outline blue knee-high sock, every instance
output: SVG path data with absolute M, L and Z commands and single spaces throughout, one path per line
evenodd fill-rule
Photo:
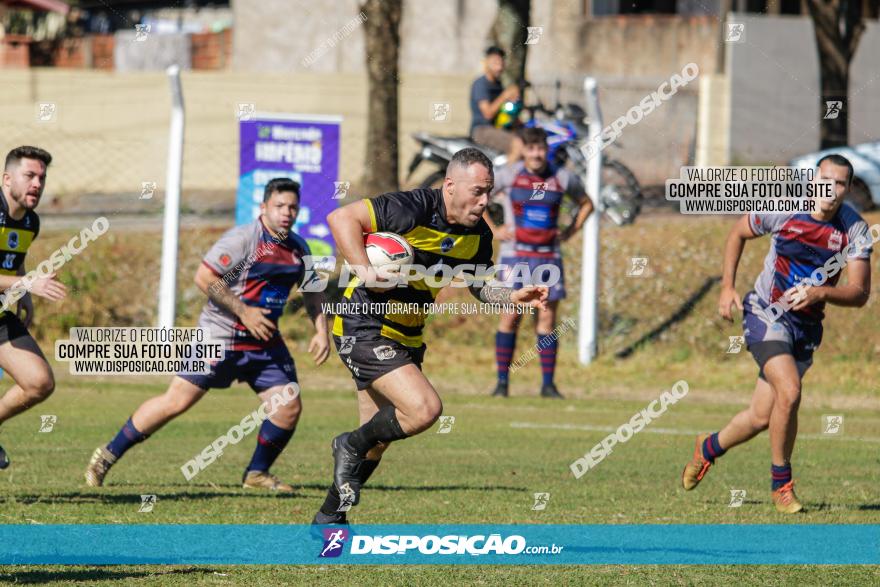
M 537 334 L 537 340 L 542 372 L 542 385 L 552 385 L 554 380 L 557 353 L 558 349 L 558 339 L 552 335 L 547 335 Z
M 786 463 L 785 465 L 779 466 L 771 464 L 771 472 L 772 490 L 775 490 L 792 481 L 792 472 L 790 463 Z
M 702 445 L 702 450 L 703 458 L 710 462 L 714 463 L 714 460 L 725 454 L 726 450 L 721 447 L 718 437 L 720 433 L 716 432 L 705 439 Z
M 508 383 L 509 377 L 509 369 L 515 347 L 517 332 L 506 333 L 499 331 L 496 334 L 496 361 L 498 382 L 504 384 Z
M 260 471 L 267 472 L 286 446 L 295 432 L 295 428 L 286 430 L 274 424 L 267 418 L 261 426 L 257 441 L 257 445 L 246 471 Z
M 125 424 L 120 430 L 115 437 L 105 448 L 119 459 L 129 449 L 136 444 L 145 440 L 149 435 L 144 434 L 136 429 L 132 422 L 130 417 Z

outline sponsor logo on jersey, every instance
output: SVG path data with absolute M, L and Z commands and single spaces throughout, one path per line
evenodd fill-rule
M 8 244 L 9 248 L 14 249 L 18 248 L 19 242 L 19 236 L 17 232 L 11 231 L 8 235 Z
M 831 250 L 838 251 L 842 248 L 843 235 L 840 231 L 834 230 L 829 236 L 828 240 L 828 244 L 827 248 Z
M 392 346 L 388 345 L 380 345 L 372 349 L 374 353 L 379 360 L 390 360 L 396 356 L 396 350 Z
M 286 302 L 286 298 L 278 297 L 274 297 L 269 294 L 264 295 L 262 300 L 268 307 L 272 308 L 276 308 L 283 307 Z

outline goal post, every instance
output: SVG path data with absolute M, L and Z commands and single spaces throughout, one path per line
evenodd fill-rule
M 601 188 L 602 151 L 597 148 L 594 155 L 587 159 L 586 175 L 583 179 L 586 190 L 593 203 L 594 211 L 586 221 L 583 230 L 582 249 L 581 285 L 579 311 L 578 354 L 580 363 L 585 365 L 590 364 L 597 354 L 598 309 L 599 237 L 599 218 L 601 214 L 601 204 L 599 196 Z M 584 79 L 584 89 L 589 125 L 589 135 L 587 140 L 596 145 L 602 144 L 599 139 L 603 126 L 601 112 L 599 106 L 597 80 L 591 76 Z
M 166 69 L 170 84 L 172 104 L 169 143 L 166 176 L 160 281 L 158 307 L 158 326 L 162 328 L 172 328 L 175 322 L 176 296 L 176 283 L 178 252 L 180 197 L 182 177 L 184 126 L 185 115 L 179 65 L 172 65 Z

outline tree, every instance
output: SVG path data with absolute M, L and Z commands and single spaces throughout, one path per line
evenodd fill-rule
M 821 122 L 821 149 L 848 145 L 848 91 L 850 63 L 855 53 L 865 26 L 862 13 L 863 4 L 861 0 L 807 0 L 814 27 L 820 68 L 820 84 L 821 88 L 820 109 L 823 118 Z M 870 11 L 876 15 L 878 0 L 869 0 L 871 6 Z M 839 103 L 839 109 L 833 103 Z
M 366 0 L 360 7 L 365 15 L 366 62 L 368 77 L 368 112 L 365 169 L 362 182 L 365 193 L 376 194 L 398 189 L 398 92 L 399 76 L 398 69 L 400 38 L 399 28 L 402 12 L 402 0 Z
M 525 79 L 525 70 L 528 44 L 526 46 L 527 34 L 527 29 L 530 17 L 530 0 L 499 0 L 498 12 L 490 32 L 490 37 L 492 44 L 504 49 L 507 55 L 504 77 L 503 81 L 505 85 L 518 82 Z

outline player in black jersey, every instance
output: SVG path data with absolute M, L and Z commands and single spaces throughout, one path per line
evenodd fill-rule
M 359 501 L 360 489 L 376 468 L 389 443 L 417 434 L 431 427 L 443 411 L 439 395 L 420 369 L 426 348 L 422 341 L 425 314 L 344 313 L 334 318 L 333 333 L 339 354 L 357 383 L 361 427 L 333 439 L 334 481 L 313 523 L 320 524 L 346 524 L 346 512 Z M 341 254 L 356 272 L 343 297 L 353 307 L 394 308 L 382 302 L 431 303 L 441 288 L 431 286 L 432 280 L 409 281 L 406 286 L 381 291 L 364 286 L 380 280 L 369 262 L 364 245 L 364 233 L 388 231 L 402 235 L 415 250 L 414 264 L 429 267 L 444 263 L 453 271 L 461 265 L 492 266 L 492 232 L 482 217 L 494 184 L 492 163 L 479 149 L 469 148 L 457 152 L 448 166 L 443 189 L 391 193 L 350 204 L 331 213 L 327 220 Z M 549 290 L 544 286 L 529 286 L 518 290 L 477 282 L 468 287 L 474 296 L 486 303 L 516 303 L 544 309 Z
M 39 232 L 39 219 L 35 211 L 45 188 L 47 169 L 53 157 L 47 152 L 37 147 L 24 146 L 11 150 L 5 160 L 0 193 L 0 298 L 0 367 L 9 374 L 15 383 L 0 399 L 0 424 L 14 416 L 45 400 L 53 392 L 55 383 L 51 368 L 37 344 L 26 329 L 33 319 L 34 311 L 30 293 L 56 302 L 66 296 L 66 287 L 55 279 L 55 273 L 38 272 L 32 280 L 24 277 L 26 273 L 24 262 L 27 251 Z M 9 466 L 9 460 L 4 450 L 0 446 L 0 470 Z

